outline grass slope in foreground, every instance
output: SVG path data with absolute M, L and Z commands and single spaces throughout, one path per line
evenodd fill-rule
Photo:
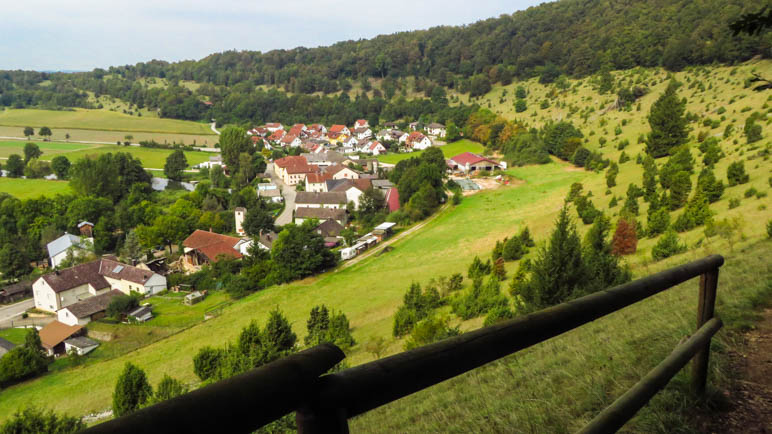
M 445 157 L 450 158 L 463 152 L 484 153 L 484 147 L 482 144 L 469 140 L 464 139 L 445 145 L 438 147 L 442 150 Z M 424 151 L 415 151 L 417 152 L 405 153 L 394 153 L 378 156 L 377 158 L 380 162 L 394 164 L 406 159 L 419 156 Z
M 115 131 L 129 131 L 163 133 L 203 134 L 201 135 L 213 134 L 208 124 L 179 120 L 144 116 L 140 117 L 103 110 L 74 109 L 73 111 L 62 111 L 31 109 L 6 109 L 0 113 L 0 125 L 18 127 L 30 126 L 35 127 L 47 126 L 53 129 L 72 128 L 77 129 Z M 23 133 L 19 129 L 19 134 Z
M 254 319 L 264 323 L 270 310 L 278 306 L 283 310 L 301 340 L 305 332 L 305 322 L 311 307 L 322 302 L 346 313 L 354 329 L 354 336 L 360 344 L 375 334 L 390 338 L 392 316 L 411 281 L 424 282 L 439 273 L 449 274 L 466 268 L 473 254 L 487 254 L 494 240 L 517 230 L 524 219 L 535 220 L 534 216 L 549 216 L 531 228 L 537 237 L 544 237 L 570 183 L 584 178 L 587 173 L 565 171 L 561 164 L 520 169 L 519 175 L 532 183 L 528 187 L 504 187 L 498 190 L 469 197 L 458 206 L 439 216 L 416 234 L 394 244 L 395 250 L 385 255 L 369 259 L 339 272 L 326 274 L 294 284 L 268 288 L 237 302 L 220 316 L 171 337 L 111 360 L 46 375 L 38 379 L 0 391 L 0 420 L 9 416 L 20 406 L 30 403 L 44 403 L 59 411 L 82 415 L 110 407 L 110 399 L 117 377 L 126 361 L 131 361 L 147 371 L 151 383 L 156 384 L 165 373 L 191 383 L 196 381 L 192 367 L 192 358 L 199 348 L 207 345 L 218 346 L 235 339 L 241 329 Z M 358 345 L 350 359 L 350 363 L 359 363 L 371 358 Z M 403 343 L 394 341 L 391 352 L 399 351 Z M 543 201 L 545 195 L 556 198 L 548 204 Z

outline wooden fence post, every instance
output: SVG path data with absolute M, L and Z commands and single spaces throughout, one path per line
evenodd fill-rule
M 700 284 L 697 314 L 697 330 L 714 316 L 714 315 L 719 269 L 717 268 L 700 275 Z M 692 384 L 694 391 L 698 394 L 702 394 L 705 389 L 707 378 L 709 360 L 710 344 L 709 340 L 703 349 L 695 355 L 692 374 Z

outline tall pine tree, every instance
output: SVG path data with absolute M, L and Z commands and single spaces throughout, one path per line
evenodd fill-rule
M 648 117 L 651 128 L 646 140 L 646 152 L 654 158 L 662 157 L 670 154 L 671 149 L 686 143 L 689 131 L 685 114 L 685 101 L 679 99 L 676 91 L 679 85 L 674 79 L 669 84 L 666 90 L 652 106 Z

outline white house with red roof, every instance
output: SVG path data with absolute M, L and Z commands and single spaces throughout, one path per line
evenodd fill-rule
M 287 185 L 295 185 L 304 181 L 307 175 L 311 173 L 317 173 L 321 171 L 318 166 L 308 164 L 306 158 L 302 156 L 286 156 L 278 159 L 274 161 L 274 173 Z
M 344 125 L 340 125 L 336 124 L 337 125 L 332 125 L 329 130 L 329 133 L 334 133 L 338 134 L 351 135 L 351 133 L 349 129 Z
M 266 122 L 265 127 L 268 131 L 272 133 L 279 130 L 283 130 L 284 128 L 282 124 L 280 123 L 267 123 Z
M 318 173 L 311 173 L 306 176 L 305 183 L 305 191 L 310 192 L 327 192 L 326 181 L 332 179 L 332 176 L 328 174 Z
M 273 131 L 269 137 L 268 136 L 268 140 L 275 143 L 279 143 L 279 142 L 286 134 L 286 132 L 282 129 L 278 129 L 280 130 Z
M 291 134 L 287 134 L 281 138 L 279 142 L 282 147 L 291 147 L 293 148 L 301 146 L 302 141 L 297 135 Z
M 184 247 L 184 257 L 183 264 L 190 268 L 195 268 L 205 264 L 217 262 L 220 258 L 225 257 L 235 259 L 243 257 L 240 247 L 246 241 L 239 238 L 229 236 L 201 230 L 196 230 L 181 243 Z
M 320 124 L 316 123 L 318 124 L 312 124 L 308 129 L 312 131 L 316 131 L 320 133 L 325 134 L 327 133 L 327 129 L 324 125 Z
M 361 127 L 363 128 L 356 128 L 353 130 L 354 136 L 356 139 L 360 140 L 372 138 L 373 134 L 371 129 L 366 127 Z
M 469 152 L 465 152 L 451 158 L 448 162 L 451 169 L 460 171 L 467 174 L 472 172 L 484 170 L 491 171 L 498 169 L 506 168 L 506 163 L 500 163 L 477 154 Z
M 370 126 L 368 121 L 364 119 L 360 119 L 355 122 L 354 126 L 355 130 L 357 128 L 369 128 L 369 126 Z
M 428 148 L 432 146 L 431 140 L 426 136 L 420 132 L 414 131 L 408 135 L 405 141 L 405 145 L 409 148 L 415 150 L 423 150 Z

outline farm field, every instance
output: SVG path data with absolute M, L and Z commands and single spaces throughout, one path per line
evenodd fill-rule
M 67 181 L 54 181 L 42 179 L 28 179 L 0 177 L 0 193 L 7 193 L 20 199 L 24 199 L 35 198 L 41 196 L 54 196 L 57 194 L 66 194 L 72 192 Z
M 127 131 L 157 133 L 167 133 L 207 135 L 212 133 L 208 124 L 172 119 L 165 119 L 150 117 L 138 117 L 120 113 L 103 110 L 74 109 L 73 111 L 62 111 L 31 109 L 6 109 L 0 113 L 0 125 L 18 127 L 30 126 L 35 127 L 47 126 L 52 129 L 67 129 L 65 128 L 110 131 Z
M 153 133 L 130 131 L 116 131 L 96 130 L 74 129 L 72 128 L 60 129 L 53 128 L 51 139 L 55 141 L 65 142 L 66 141 L 73 142 L 77 141 L 96 142 L 99 144 L 114 144 L 119 140 L 122 144 L 125 140 L 125 136 L 129 135 L 133 137 L 132 142 L 136 143 L 140 141 L 151 140 L 164 144 L 172 144 L 176 143 L 208 147 L 213 147 L 218 141 L 218 136 L 213 134 L 189 134 L 167 133 Z M 6 126 L 0 126 L 0 137 L 4 137 L 23 138 L 23 128 Z M 42 138 L 33 135 L 32 141 L 42 141 Z M 71 136 L 67 139 L 66 134 Z
M 463 139 L 452 143 L 438 147 L 443 153 L 446 158 L 449 158 L 464 152 L 480 153 L 484 152 L 484 147 L 482 144 L 469 140 Z M 394 153 L 378 156 L 377 159 L 383 163 L 395 164 L 400 161 L 413 157 L 419 156 L 423 151 L 416 151 L 418 152 L 404 153 Z
M 103 145 L 95 145 L 71 143 L 31 141 L 39 146 L 43 152 L 41 159 L 50 160 L 57 155 L 64 155 L 73 162 L 80 158 L 90 155 L 97 155 L 107 153 L 128 152 L 142 161 L 144 167 L 155 168 L 163 168 L 166 159 L 173 151 L 168 149 L 131 146 Z M 0 141 L 0 158 L 6 158 L 12 154 L 23 155 L 23 149 L 27 141 Z M 190 167 L 207 160 L 214 154 L 200 151 L 184 151 Z

